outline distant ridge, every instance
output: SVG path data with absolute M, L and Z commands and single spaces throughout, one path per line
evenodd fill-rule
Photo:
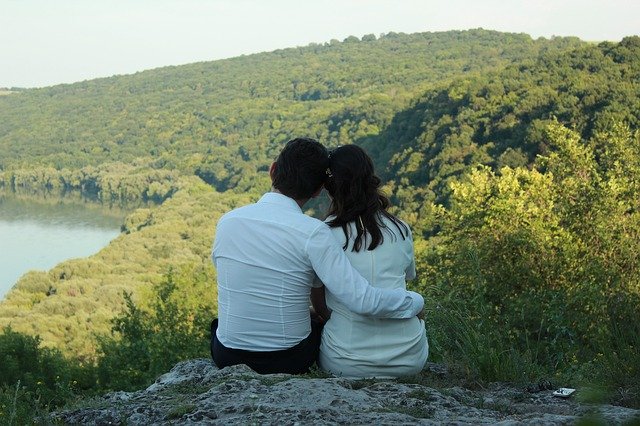
M 239 187 L 242 191 L 257 184 L 257 176 L 272 159 L 281 143 L 294 135 L 305 134 L 317 138 L 330 145 L 344 144 L 365 136 L 378 134 L 391 120 L 394 114 L 430 88 L 455 78 L 500 69 L 514 62 L 536 57 L 541 52 L 561 51 L 586 45 L 576 38 L 532 39 L 524 34 L 511 34 L 479 30 L 407 34 L 388 33 L 383 37 L 349 37 L 345 41 L 285 49 L 222 60 L 159 68 L 130 75 L 111 77 L 24 91 L 18 96 L 3 97 L 0 101 L 0 170 L 45 167 L 76 169 L 114 162 L 132 162 L 137 159 L 150 159 L 155 167 L 176 169 L 189 174 L 196 174 L 220 190 Z

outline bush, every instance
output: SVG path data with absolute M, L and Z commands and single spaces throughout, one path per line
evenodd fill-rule
M 85 392 L 95 385 L 94 369 L 90 366 L 84 366 L 74 361 L 65 359 L 59 351 L 41 347 L 39 338 L 17 333 L 6 327 L 0 335 L 0 424 L 24 423 L 29 419 L 45 414 L 48 410 L 62 406 L 76 397 L 78 393 Z
M 215 298 L 215 291 L 209 291 L 209 297 L 203 297 L 213 286 L 213 279 L 206 268 L 199 271 L 183 271 L 182 275 L 170 271 L 162 282 L 155 286 L 149 308 L 145 309 L 135 304 L 130 294 L 125 293 L 126 307 L 125 311 L 113 320 L 112 335 L 99 340 L 98 376 L 100 387 L 105 389 L 132 390 L 147 385 L 179 361 L 196 357 L 209 356 L 210 325 L 214 307 L 210 300 Z
M 534 170 L 503 168 L 498 175 L 487 168 L 479 168 L 463 181 L 452 184 L 451 208 L 441 213 L 439 223 L 441 230 L 432 243 L 433 248 L 416 249 L 424 278 L 419 286 L 431 304 L 431 329 L 436 330 L 434 350 L 442 357 L 460 363 L 472 374 L 486 380 L 533 380 L 541 376 L 559 376 L 565 380 L 599 382 L 612 389 L 620 387 L 631 393 L 637 392 L 638 364 L 638 329 L 634 325 L 640 317 L 640 186 L 640 160 L 639 143 L 623 126 L 616 126 L 589 142 L 581 141 L 577 134 L 557 124 L 549 126 L 547 135 L 551 151 L 548 157 L 541 157 Z

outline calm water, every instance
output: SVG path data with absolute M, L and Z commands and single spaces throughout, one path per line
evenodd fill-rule
M 119 234 L 124 213 L 119 212 L 111 214 L 94 206 L 90 207 L 80 204 L 65 204 L 61 202 L 38 202 L 21 200 L 0 195 L 0 300 L 16 282 L 21 275 L 30 270 L 48 270 L 60 262 L 71 258 L 86 257 L 97 252 Z

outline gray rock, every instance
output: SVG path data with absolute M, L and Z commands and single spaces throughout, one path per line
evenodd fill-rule
M 313 424 L 324 425 L 345 424 L 356 425 L 375 424 L 379 425 L 416 424 L 490 424 L 509 425 L 572 424 L 582 417 L 594 415 L 608 423 L 621 423 L 640 418 L 640 410 L 606 405 L 596 406 L 579 403 L 572 399 L 564 400 L 553 397 L 550 391 L 531 393 L 503 384 L 498 384 L 479 390 L 466 389 L 459 386 L 447 386 L 431 387 L 408 380 L 389 380 L 299 377 L 285 374 L 259 375 L 243 365 L 219 369 L 207 358 L 180 362 L 168 373 L 161 376 L 147 389 L 135 392 L 115 392 L 87 402 L 84 407 L 55 413 L 54 419 L 66 424 L 115 425 L 181 424 L 196 425 L 272 424 L 283 425 L 300 425 Z M 435 377 L 443 377 L 448 374 L 445 367 L 429 363 L 426 370 Z

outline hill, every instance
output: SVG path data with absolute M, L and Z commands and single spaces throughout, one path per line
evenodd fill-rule
M 378 135 L 355 140 L 374 154 L 378 165 L 402 209 L 412 211 L 425 200 L 446 203 L 451 192 L 450 184 L 480 164 L 489 166 L 496 170 L 502 167 L 531 167 L 538 156 L 549 154 L 549 142 L 545 130 L 549 124 L 556 121 L 578 132 L 583 140 L 588 141 L 611 128 L 614 123 L 625 123 L 634 131 L 640 128 L 640 37 L 627 37 L 617 44 L 586 45 L 563 52 L 545 52 L 536 57 L 510 64 L 501 70 L 465 76 L 428 91 L 415 99 L 410 107 L 396 114 L 389 125 Z M 410 197 L 402 196 L 410 192 Z
M 211 316 L 215 313 L 216 303 L 215 273 L 208 259 L 217 218 L 234 207 L 248 203 L 253 199 L 249 195 L 219 194 L 196 178 L 185 178 L 180 181 L 181 188 L 160 207 L 138 208 L 124 220 L 122 233 L 105 248 L 89 258 L 68 260 L 47 271 L 31 271 L 24 275 L 0 303 L 0 329 L 9 326 L 15 331 L 40 337 L 45 346 L 60 348 L 65 354 L 89 360 L 95 357 L 97 348 L 96 337 L 110 335 L 112 318 L 125 307 L 125 294 L 133 295 L 134 300 L 144 306 L 144 297 L 171 272 L 182 293 L 181 307 L 185 308 L 191 304 L 203 304 Z
M 133 205 L 141 200 L 159 204 L 137 210 L 124 221 L 122 235 L 94 257 L 62 263 L 47 273 L 28 273 L 0 304 L 0 323 L 25 334 L 41 334 L 45 349 L 38 349 L 39 341 L 30 341 L 35 355 L 15 356 L 25 337 L 7 329 L 0 337 L 0 354 L 9 360 L 27 358 L 58 348 L 83 367 L 60 369 L 66 387 L 82 376 L 87 389 L 130 389 L 144 384 L 178 360 L 206 354 L 206 320 L 214 314 L 215 274 L 207 259 L 216 219 L 225 211 L 255 199 L 270 186 L 266 170 L 285 140 L 307 134 L 331 146 L 354 142 L 368 149 L 385 180 L 397 214 L 413 228 L 419 280 L 410 286 L 425 295 L 431 358 L 460 368 L 470 381 L 535 381 L 544 378 L 565 384 L 598 383 L 602 400 L 640 407 L 640 324 L 640 168 L 640 37 L 630 36 L 617 43 L 586 44 L 575 38 L 533 39 L 526 35 L 475 30 L 405 35 L 390 33 L 378 39 L 372 36 L 205 63 L 187 65 L 0 96 L 0 186 L 6 191 L 35 195 L 75 191 L 103 202 Z M 7 361 L 0 366 L 0 385 L 13 385 L 20 377 L 37 387 L 36 375 L 19 375 L 30 366 Z M 62 400 L 59 381 L 52 378 L 47 385 Z M 38 391 L 28 391 L 25 404 L 41 400 Z M 11 391 L 0 387 L 0 401 L 11 401 Z
M 381 38 L 367 37 L 205 63 L 157 69 L 135 74 L 19 92 L 0 100 L 0 187 L 22 194 L 62 194 L 75 191 L 103 202 L 131 204 L 141 200 L 165 203 L 159 208 L 137 210 L 123 227 L 125 233 L 93 258 L 66 262 L 46 273 L 28 273 L 0 305 L 0 325 L 11 325 L 17 331 L 40 335 L 47 346 L 58 346 L 68 353 L 90 356 L 95 352 L 91 334 L 108 332 L 109 319 L 124 304 L 123 291 L 138 294 L 160 280 L 169 267 L 181 268 L 185 263 L 206 264 L 216 216 L 238 203 L 231 196 L 213 193 L 206 196 L 192 178 L 196 175 L 219 191 L 230 190 L 254 197 L 269 188 L 266 169 L 286 140 L 298 135 L 311 135 L 330 145 L 355 142 L 368 146 L 378 164 L 393 165 L 385 173 L 399 181 L 406 178 L 416 197 L 431 188 L 408 172 L 401 162 L 408 149 L 420 150 L 421 123 L 430 127 L 451 107 L 441 96 L 470 78 L 481 86 L 485 74 L 495 75 L 525 63 L 534 63 L 540 55 L 553 57 L 588 45 L 574 38 L 532 39 L 528 35 L 475 30 L 405 35 L 390 33 Z M 405 216 L 412 215 L 411 204 L 393 188 Z M 415 134 L 399 131 L 397 127 L 417 130 Z M 435 118 L 424 121 L 426 110 Z M 51 287 L 57 290 L 54 298 L 49 296 Z
M 157 69 L 135 74 L 25 91 L 0 98 L 0 170 L 5 170 L 3 184 L 19 190 L 22 181 L 11 180 L 13 171 L 32 170 L 31 181 L 47 185 L 34 169 L 43 168 L 60 173 L 49 173 L 48 182 L 70 189 L 96 190 L 97 185 L 83 185 L 63 172 L 118 162 L 129 163 L 140 160 L 155 168 L 170 169 L 197 175 L 220 191 L 232 188 L 242 191 L 265 187 L 264 171 L 285 141 L 302 134 L 316 138 L 330 145 L 345 144 L 364 136 L 380 134 L 396 113 L 430 87 L 463 75 L 482 74 L 521 60 L 535 58 L 542 52 L 560 51 L 584 45 L 576 38 L 532 39 L 524 34 L 508 34 L 482 30 L 403 34 L 390 33 L 378 39 L 372 36 L 298 48 L 294 48 L 218 61 Z

